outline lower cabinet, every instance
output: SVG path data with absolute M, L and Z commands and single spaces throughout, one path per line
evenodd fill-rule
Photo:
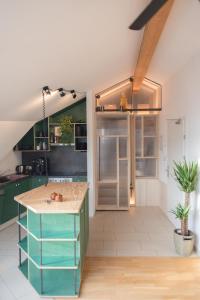
M 18 206 L 16 202 L 15 200 L 14 202 L 14 196 L 21 194 L 32 189 L 40 186 L 46 183 L 47 182 L 47 178 L 43 176 L 37 176 L 35 177 L 30 177 L 14 182 L 10 182 L 1 187 L 0 188 L 0 224 L 2 224 L 8 221 L 17 216 L 18 212 Z M 25 208 L 22 207 L 21 212 L 25 212 Z
M 31 180 L 31 186 L 32 190 L 34 188 L 36 188 L 46 183 L 47 183 L 48 179 L 47 181 L 47 177 L 43 176 L 35 176 L 37 177 L 32 177 Z
M 16 182 L 12 182 L 5 185 L 0 190 L 0 203 L 1 211 L 0 220 L 0 224 L 2 224 L 8 221 L 17 216 L 18 208 L 17 204 L 14 200 L 14 196 L 18 195 L 27 191 L 31 189 L 30 182 L 30 178 L 26 178 L 24 179 Z M 22 210 L 25 211 L 25 209 Z

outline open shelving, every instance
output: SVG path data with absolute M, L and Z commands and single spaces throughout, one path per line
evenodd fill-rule
M 19 269 L 29 281 L 35 289 L 41 296 L 60 297 L 74 297 L 79 295 L 84 259 L 87 250 L 89 223 L 88 201 L 87 194 L 82 205 L 80 212 L 76 214 L 58 213 L 43 214 L 35 213 L 28 209 L 26 216 L 21 216 L 21 207 L 20 203 L 18 211 L 19 213 L 18 223 L 19 231 L 19 239 L 18 243 L 19 249 Z M 26 229 L 27 234 L 23 239 L 21 236 L 21 228 Z M 21 251 L 26 255 L 27 259 L 22 262 Z
M 15 151 L 32 152 L 47 152 L 51 151 L 51 147 L 57 147 L 70 146 L 74 147 L 75 152 L 76 151 L 87 151 L 87 128 L 86 123 L 72 123 L 73 128 L 72 131 L 73 132 L 72 137 L 72 141 L 70 142 L 61 141 L 57 142 L 52 142 L 50 136 L 53 131 L 54 131 L 54 127 L 59 127 L 60 123 L 50 123 L 49 118 L 45 119 L 45 123 L 47 127 L 46 131 L 47 131 L 48 136 L 37 136 L 39 128 L 40 128 L 42 133 L 43 128 L 41 121 L 33 126 L 33 130 L 29 131 L 30 133 L 31 131 L 31 137 L 29 134 L 29 140 L 28 138 L 28 134 L 18 144 L 14 148 Z M 42 149 L 43 143 L 44 142 L 46 146 L 44 147 L 47 149 Z M 40 145 L 40 149 L 36 149 L 38 145 Z M 28 143 L 23 145 L 24 141 Z
M 27 236 L 25 237 L 21 240 L 18 242 L 18 245 L 23 251 L 24 252 L 27 254 L 28 252 Z
M 86 111 L 86 98 L 84 98 L 79 101 L 60 111 L 46 118 L 44 121 L 42 120 L 36 123 L 23 137 L 14 148 L 15 151 L 32 152 L 42 152 L 53 151 L 56 147 L 60 147 L 67 146 L 74 147 L 74 151 L 87 151 L 87 134 Z M 72 142 L 70 143 L 63 141 L 59 141 L 55 140 L 53 135 L 52 135 L 54 127 L 59 127 L 61 120 L 66 117 L 69 117 L 73 119 L 72 126 Z M 47 143 L 45 149 L 43 149 L 43 142 Z M 39 144 L 42 146 L 37 150 Z
M 17 221 L 18 224 L 25 230 L 27 230 L 27 215 L 24 216 Z
M 28 279 L 28 258 L 26 258 L 21 264 L 18 268 L 19 268 L 19 269 L 26 278 Z

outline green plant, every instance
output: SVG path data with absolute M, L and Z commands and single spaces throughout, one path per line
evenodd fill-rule
M 190 193 L 194 191 L 196 188 L 198 176 L 198 163 L 196 162 L 189 162 L 187 163 L 185 159 L 184 160 L 181 164 L 181 162 L 176 163 L 175 161 L 174 164 L 174 174 L 175 178 L 178 183 L 181 190 L 186 193 Z
M 171 214 L 172 212 L 176 217 L 178 219 L 181 221 L 181 234 L 185 236 L 188 235 L 188 219 L 190 208 L 189 206 L 186 207 L 182 205 L 179 203 L 174 210 L 171 210 Z
M 61 138 L 62 142 L 71 143 L 73 138 L 73 130 L 72 117 L 70 116 L 67 116 L 63 117 L 60 121 Z
M 180 204 L 173 210 L 171 212 L 176 215 L 177 218 L 181 220 L 181 234 L 186 235 L 188 235 L 188 218 L 190 207 L 189 209 L 190 201 L 190 193 L 194 191 L 195 191 L 197 185 L 198 175 L 198 163 L 193 161 L 194 162 L 187 162 L 184 158 L 184 162 L 174 162 L 174 167 L 173 169 L 174 173 L 174 177 L 178 184 L 181 191 L 185 192 L 185 196 L 184 207 Z

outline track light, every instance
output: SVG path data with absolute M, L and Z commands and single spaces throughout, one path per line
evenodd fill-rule
M 43 93 L 47 94 L 45 95 L 50 95 L 51 93 L 51 92 L 48 86 L 44 86 L 42 89 Z
M 63 88 L 58 88 L 57 90 L 53 90 L 48 87 L 50 86 L 44 86 L 42 89 L 42 93 L 46 95 L 51 95 L 51 92 L 57 91 L 58 93 L 59 91 L 60 97 L 64 97 L 66 94 L 70 94 L 70 92 L 74 100 L 77 96 L 76 91 L 74 90 L 67 90 Z
M 58 90 L 60 94 L 61 97 L 63 97 L 67 94 L 66 93 L 63 88 L 59 88 Z

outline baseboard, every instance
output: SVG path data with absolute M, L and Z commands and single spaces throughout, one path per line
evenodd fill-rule
M 18 219 L 18 217 L 16 217 L 0 225 L 0 231 L 1 231 L 14 224 Z M 26 215 L 26 212 L 25 212 L 21 214 L 22 217 Z

